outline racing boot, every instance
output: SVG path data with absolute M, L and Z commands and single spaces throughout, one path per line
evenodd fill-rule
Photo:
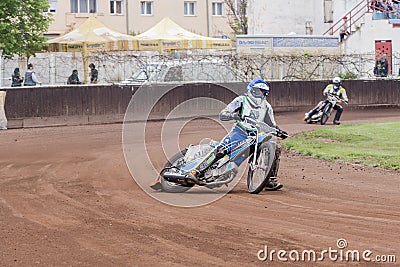
M 319 111 L 318 108 L 318 107 L 313 109 L 307 113 L 305 113 L 304 121 L 306 121 L 313 116 Z
M 343 108 L 341 106 L 337 106 L 337 111 L 334 118 L 333 123 L 335 125 L 340 125 L 340 118 L 343 111 Z
M 155 181 L 153 181 L 150 185 L 150 187 L 154 190 L 158 191 L 162 190 L 162 187 L 159 179 Z
M 283 186 L 283 184 L 279 183 L 277 180 L 277 176 L 279 168 L 280 157 L 281 151 L 281 146 L 279 145 L 277 145 L 275 152 L 275 161 L 271 171 L 272 171 L 271 176 L 268 182 L 265 187 L 266 190 L 269 191 L 275 191 L 281 189 Z
M 265 187 L 266 190 L 269 191 L 276 191 L 282 188 L 283 188 L 283 184 L 282 184 L 278 182 L 276 177 L 270 177 L 270 179 L 266 186 Z
M 306 121 L 310 118 L 309 113 L 305 113 L 304 120 L 305 121 Z

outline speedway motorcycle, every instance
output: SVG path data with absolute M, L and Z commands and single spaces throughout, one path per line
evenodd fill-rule
M 321 125 L 325 125 L 332 113 L 333 109 L 336 104 L 337 103 L 341 101 L 339 97 L 336 95 L 332 94 L 328 94 L 326 100 L 324 101 L 320 101 L 318 105 L 317 106 L 317 113 L 312 116 L 306 120 L 306 123 L 310 124 L 312 123 L 316 123 L 320 122 Z
M 287 133 L 277 128 L 271 127 L 264 123 L 255 120 L 249 117 L 245 117 L 243 121 L 251 125 L 252 129 L 248 137 L 229 153 L 207 168 L 204 174 L 195 181 L 188 174 L 197 166 L 207 158 L 207 162 L 211 162 L 220 143 L 213 140 L 207 144 L 192 145 L 174 155 L 165 165 L 156 181 L 150 186 L 154 189 L 161 189 L 162 191 L 174 193 L 184 192 L 195 186 L 204 186 L 210 189 L 227 185 L 234 180 L 238 172 L 239 165 L 247 158 L 249 158 L 249 167 L 247 177 L 247 186 L 250 193 L 256 194 L 262 191 L 271 176 L 275 161 L 276 143 L 271 140 L 274 135 L 284 139 L 288 137 Z

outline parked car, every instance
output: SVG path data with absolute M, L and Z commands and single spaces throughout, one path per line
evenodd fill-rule
M 135 84 L 147 82 L 152 82 L 156 83 L 165 82 L 199 82 L 197 81 L 206 82 L 234 82 L 238 80 L 236 73 L 231 67 L 218 60 L 201 60 L 197 61 L 173 61 L 154 63 L 147 64 L 141 69 L 136 72 L 129 78 L 121 82 L 121 84 Z

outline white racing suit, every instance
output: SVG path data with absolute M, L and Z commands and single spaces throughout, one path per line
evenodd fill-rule
M 264 99 L 259 106 L 252 105 L 252 103 L 246 95 L 242 95 L 235 98 L 232 102 L 228 104 L 226 108 L 221 111 L 220 116 L 221 120 L 225 121 L 233 119 L 233 114 L 237 113 L 242 118 L 246 117 L 250 117 L 260 122 L 263 122 L 267 124 L 272 127 L 276 127 L 276 123 L 274 117 L 273 110 L 270 104 Z M 246 139 L 248 134 L 252 129 L 252 127 L 246 123 L 242 121 L 238 120 L 232 129 L 230 133 L 222 139 L 221 144 L 226 148 L 228 153 L 233 149 L 242 141 Z

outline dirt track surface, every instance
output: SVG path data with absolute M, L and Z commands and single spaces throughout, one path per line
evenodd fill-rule
M 400 261 L 400 193 L 400 173 L 356 165 L 322 161 L 283 150 L 280 171 L 280 181 L 286 186 L 280 191 L 251 195 L 247 193 L 244 177 L 230 193 L 212 204 L 195 208 L 178 208 L 161 203 L 144 193 L 133 180 L 126 166 L 121 143 L 121 124 L 109 125 L 44 128 L 11 130 L 0 132 L 1 157 L 0 164 L 0 266 L 276 266 L 280 265 L 301 266 L 316 266 L 311 262 L 282 263 L 278 260 L 275 252 L 273 261 L 258 261 L 257 252 L 267 246 L 269 250 L 314 250 L 318 252 L 331 248 L 338 249 L 336 242 L 339 238 L 347 239 L 349 250 L 371 250 L 371 260 L 377 255 L 397 255 L 397 265 Z M 343 122 L 378 121 L 400 120 L 400 110 L 375 110 L 371 111 L 344 111 Z M 282 113 L 276 115 L 278 123 L 291 134 L 322 126 L 305 124 L 301 121 L 302 113 Z M 194 142 L 205 134 L 217 139 L 223 137 L 223 132 L 203 125 L 190 128 L 190 138 Z M 382 266 L 377 263 L 332 261 L 327 256 L 317 266 Z M 154 156 L 155 166 L 163 166 L 164 156 Z M 149 129 L 154 129 L 156 140 L 159 123 L 151 123 Z

